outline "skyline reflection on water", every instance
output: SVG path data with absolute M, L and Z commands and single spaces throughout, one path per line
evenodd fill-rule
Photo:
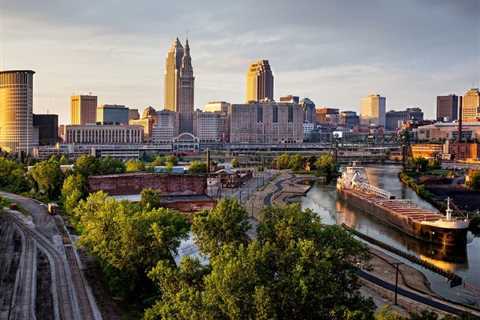
M 474 238 L 470 232 L 468 236 L 468 242 L 466 246 L 452 248 L 435 245 L 420 241 L 390 227 L 385 225 L 375 218 L 337 199 L 335 185 L 315 185 L 302 199 L 301 203 L 303 208 L 309 208 L 319 214 L 325 224 L 345 224 L 369 236 L 412 254 L 441 268 L 459 274 L 468 284 L 480 289 L 480 238 Z M 402 184 L 398 178 L 398 174 L 402 167 L 397 166 L 367 166 L 366 171 L 370 183 L 390 192 L 398 198 L 407 198 L 413 200 L 420 206 L 430 210 L 437 211 L 430 204 L 418 197 L 414 191 Z M 417 265 L 414 266 L 420 270 L 427 276 L 433 290 L 441 295 L 453 300 L 457 300 L 464 303 L 473 303 L 480 304 L 480 291 L 474 293 L 465 290 L 461 287 L 450 289 L 449 284 L 446 279 Z

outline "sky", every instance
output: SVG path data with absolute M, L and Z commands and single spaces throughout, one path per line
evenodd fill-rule
M 234 103 L 244 103 L 246 73 L 249 63 L 259 59 L 268 59 L 274 74 L 275 98 L 290 94 L 311 98 L 318 105 L 358 111 L 361 97 L 374 93 L 386 96 L 388 110 L 420 106 L 428 118 L 435 117 L 436 95 L 452 94 L 463 95 L 470 87 L 480 87 L 480 0 L 330 0 L 246 0 L 236 1 L 184 0 L 180 1 L 60 0 L 0 0 L 0 69 L 31 69 L 36 72 L 34 80 L 34 113 L 59 113 L 59 123 L 69 123 L 70 95 L 91 93 L 98 96 L 100 104 L 122 104 L 142 110 L 148 105 L 163 110 L 164 65 L 167 51 L 176 37 L 189 40 L 195 77 L 195 108 L 200 108 L 210 101 L 222 100 Z

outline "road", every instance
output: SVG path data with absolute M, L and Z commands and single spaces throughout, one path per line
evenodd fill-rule
M 262 186 L 270 180 L 274 174 L 274 170 L 266 170 L 262 172 L 255 171 L 253 178 L 249 180 L 244 184 L 237 188 L 229 189 L 223 189 L 221 197 L 237 198 L 241 203 L 245 203 L 249 198 L 258 188 Z
M 36 260 L 38 250 L 48 258 L 51 281 L 51 294 L 53 302 L 53 314 L 52 319 L 101 319 L 94 298 L 89 292 L 77 260 L 74 247 L 68 243 L 63 246 L 55 245 L 53 238 L 59 238 L 59 232 L 52 216 L 48 215 L 46 208 L 35 200 L 16 195 L 0 192 L 0 195 L 16 202 L 32 215 L 33 225 L 26 223 L 19 213 L 11 210 L 4 210 L 6 220 L 15 226 L 22 239 L 22 252 L 17 274 L 16 286 L 12 295 L 14 296 L 7 319 L 35 319 L 36 312 L 35 307 L 40 301 L 34 301 L 38 298 L 35 290 L 37 281 L 36 274 L 37 265 Z
M 461 316 L 468 312 L 475 316 L 480 317 L 480 311 L 476 311 L 472 309 L 464 307 L 456 306 L 445 301 L 442 301 L 438 299 L 433 299 L 421 294 L 408 290 L 398 287 L 398 295 L 406 297 L 412 300 L 417 302 L 434 308 L 448 313 L 457 315 Z M 390 291 L 395 292 L 395 285 L 391 283 L 385 281 L 369 273 L 359 269 L 357 272 L 358 276 L 372 283 Z
M 33 222 L 35 225 L 35 229 L 40 232 L 43 236 L 52 241 L 52 237 L 58 233 L 54 220 L 48 213 L 46 205 L 36 200 L 18 195 L 0 191 L 0 196 L 10 199 L 12 201 L 17 203 L 29 213 L 32 217 Z

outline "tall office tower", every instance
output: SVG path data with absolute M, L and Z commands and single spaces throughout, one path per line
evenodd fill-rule
M 183 47 L 178 38 L 177 38 L 168 52 L 165 67 L 165 90 L 164 94 L 165 108 L 167 110 L 178 112 L 180 121 L 179 128 L 179 132 L 193 132 L 194 91 L 194 81 L 193 70 L 191 62 L 190 49 L 187 38 L 185 48 Z
M 462 120 L 465 122 L 469 122 L 480 121 L 480 93 L 479 88 L 472 88 L 465 93 L 463 97 L 462 108 Z
M 36 72 L 29 70 L 13 70 L 9 71 L 0 71 L 0 147 L 4 150 L 11 152 L 24 152 L 28 155 L 31 151 L 33 146 L 33 101 L 33 74 Z
M 33 114 L 33 123 L 34 129 L 38 130 L 38 141 L 40 145 L 53 145 L 57 143 L 59 139 L 58 138 L 58 115 L 54 114 Z
M 461 96 L 459 97 L 453 94 L 446 96 L 437 96 L 437 121 L 445 121 L 450 122 L 458 119 L 458 111 L 462 98 Z
M 377 94 L 373 94 L 366 97 L 362 98 L 361 103 L 361 115 L 360 113 L 361 120 L 361 124 L 366 125 L 370 125 L 385 126 L 386 98 L 381 96 Z
M 273 101 L 274 91 L 274 80 L 273 76 L 268 60 L 260 60 L 250 65 L 247 73 L 246 90 L 246 98 L 247 102 L 254 101 L 270 100 Z
M 97 96 L 91 95 L 79 95 L 75 96 L 71 96 L 71 124 L 75 125 L 96 124 Z

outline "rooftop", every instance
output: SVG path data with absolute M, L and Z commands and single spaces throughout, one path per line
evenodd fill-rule
M 4 71 L 0 71 L 0 74 L 15 73 L 30 73 L 34 74 L 36 72 L 32 70 L 6 70 Z

